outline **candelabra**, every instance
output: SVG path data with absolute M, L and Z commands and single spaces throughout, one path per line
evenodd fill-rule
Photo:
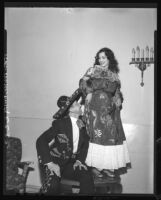
M 143 74 L 144 72 L 147 68 L 148 66 L 149 68 L 150 64 L 154 64 L 154 52 L 153 47 L 152 49 L 151 47 L 149 52 L 149 47 L 147 46 L 145 50 L 146 55 L 145 56 L 144 58 L 144 49 L 141 49 L 141 57 L 140 54 L 140 49 L 138 45 L 136 48 L 136 52 L 134 48 L 132 50 L 132 61 L 128 64 L 135 64 L 135 68 L 136 66 L 140 71 L 141 69 L 141 81 L 140 85 L 143 87 L 144 86 L 143 79 Z M 149 54 L 150 52 L 150 56 Z M 136 53 L 136 57 L 135 55 Z

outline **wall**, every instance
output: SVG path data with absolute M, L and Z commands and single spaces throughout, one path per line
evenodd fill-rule
M 23 160 L 34 160 L 35 171 L 30 173 L 27 184 L 40 185 L 37 166 L 37 161 L 35 145 L 36 138 L 51 125 L 53 115 L 57 110 L 56 102 L 58 97 L 63 94 L 70 95 L 77 89 L 79 80 L 89 67 L 92 66 L 96 52 L 101 48 L 107 46 L 113 50 L 120 66 L 120 77 L 122 84 L 122 91 L 124 95 L 124 99 L 122 114 L 122 119 L 125 129 L 128 127 L 138 127 L 134 134 L 140 134 L 143 132 L 151 138 L 150 142 L 150 151 L 153 159 L 153 138 L 154 98 L 154 66 L 152 65 L 144 72 L 144 87 L 140 87 L 141 77 L 141 72 L 135 67 L 129 64 L 132 55 L 131 50 L 138 45 L 143 49 L 148 45 L 153 47 L 154 39 L 154 31 L 157 27 L 156 14 L 156 9 L 152 8 L 59 8 L 36 8 L 5 8 L 5 27 L 7 30 L 7 44 L 8 64 L 7 68 L 8 96 L 7 104 L 9 113 L 9 130 L 8 134 L 22 138 L 23 145 L 23 152 L 22 156 Z M 134 128 L 126 130 L 127 142 L 129 140 L 130 154 L 134 155 L 135 148 L 131 148 L 131 144 L 137 143 L 135 136 L 130 140 Z M 130 173 L 137 172 L 138 168 L 134 168 Z M 142 183 L 146 185 L 146 180 L 141 179 Z M 149 171 L 153 174 L 153 167 Z M 152 188 L 146 190 L 151 193 Z M 143 153 L 142 147 L 139 153 Z M 154 182 L 150 177 L 150 183 Z

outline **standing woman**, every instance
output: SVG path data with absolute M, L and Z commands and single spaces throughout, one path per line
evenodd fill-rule
M 108 48 L 101 48 L 97 53 L 95 58 L 95 62 L 93 67 L 89 68 L 86 73 L 80 81 L 79 87 L 82 91 L 85 100 L 84 111 L 84 116 L 87 126 L 87 131 L 90 137 L 90 141 L 87 158 L 86 159 L 86 164 L 92 167 L 93 174 L 97 177 L 103 177 L 103 175 L 110 177 L 115 177 L 116 174 L 120 175 L 127 172 L 127 168 L 131 168 L 131 165 L 125 136 L 120 115 L 120 111 L 122 108 L 123 97 L 120 91 L 121 85 L 118 74 L 119 72 L 118 63 L 115 57 L 113 52 Z

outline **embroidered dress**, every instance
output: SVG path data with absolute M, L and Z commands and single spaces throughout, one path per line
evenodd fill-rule
M 117 100 L 121 98 L 120 86 L 120 82 L 117 74 L 109 70 L 103 70 L 100 66 L 96 66 L 89 69 L 83 78 L 80 84 L 80 87 L 86 97 L 85 102 L 84 114 L 87 126 L 87 131 L 90 137 L 90 142 L 87 156 L 86 160 L 86 164 L 89 166 L 95 167 L 99 169 L 112 169 L 117 170 L 118 174 L 124 173 L 131 167 L 129 155 L 125 136 L 120 116 L 120 105 L 117 105 Z

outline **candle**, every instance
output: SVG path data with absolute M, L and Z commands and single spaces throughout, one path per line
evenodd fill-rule
M 150 47 L 146 46 L 146 60 L 149 60 L 149 48 Z
M 132 60 L 135 60 L 135 49 L 133 47 L 132 52 Z
M 140 57 L 140 49 L 138 45 L 136 49 L 137 54 L 137 58 L 139 61 Z
M 141 52 L 141 58 L 144 59 L 144 49 L 142 49 Z
M 154 59 L 153 58 L 153 48 L 151 48 L 150 51 L 150 60 Z
M 152 60 L 154 60 L 154 49 L 152 47 Z

